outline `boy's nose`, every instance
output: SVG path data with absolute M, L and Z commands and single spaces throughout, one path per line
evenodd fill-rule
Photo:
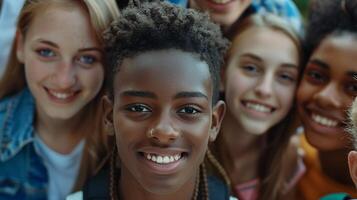
M 178 130 L 175 129 L 169 119 L 161 119 L 157 125 L 152 128 L 148 130 L 148 137 L 155 140 L 156 141 L 161 144 L 168 144 L 174 142 L 179 135 L 180 134 Z

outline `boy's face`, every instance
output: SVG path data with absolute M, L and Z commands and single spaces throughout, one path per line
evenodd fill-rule
M 124 59 L 119 72 L 115 75 L 113 91 L 112 114 L 110 110 L 111 105 L 107 104 L 108 119 L 112 118 L 116 137 L 116 142 L 122 165 L 121 174 L 121 182 L 139 188 L 144 191 L 160 195 L 171 194 L 178 191 L 186 185 L 194 182 L 197 171 L 204 158 L 209 140 L 213 142 L 218 132 L 225 108 L 224 103 L 220 101 L 212 108 L 212 91 L 213 86 L 208 66 L 191 53 L 174 50 L 144 52 L 135 57 Z

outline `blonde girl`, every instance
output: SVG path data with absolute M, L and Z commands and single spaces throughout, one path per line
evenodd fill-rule
M 87 177 L 93 174 L 95 169 L 106 153 L 106 143 L 101 124 L 102 111 L 99 103 L 103 88 L 104 75 L 102 42 L 101 33 L 118 14 L 117 8 L 114 0 L 99 1 L 93 0 L 28 0 L 21 11 L 18 22 L 16 37 L 4 76 L 0 83 L 0 199 L 62 199 L 74 189 L 80 188 Z

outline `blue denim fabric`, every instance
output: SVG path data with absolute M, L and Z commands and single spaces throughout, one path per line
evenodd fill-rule
M 23 91 L 13 96 L 0 100 L 0 200 L 13 200 L 17 199 L 32 200 L 40 200 L 48 198 L 46 193 L 48 180 L 47 171 L 40 157 L 36 154 L 33 143 L 34 137 L 34 130 L 33 126 L 35 109 L 35 104 L 32 95 L 28 89 L 24 89 Z

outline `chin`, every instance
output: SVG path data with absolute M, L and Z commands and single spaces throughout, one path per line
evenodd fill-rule
M 142 187 L 147 191 L 153 194 L 160 195 L 165 196 L 163 195 L 168 195 L 174 193 L 178 190 L 178 185 L 176 182 L 170 183 L 167 182 L 167 181 L 163 181 L 160 183 L 141 183 Z
M 254 124 L 250 125 L 252 126 L 243 126 L 243 127 L 246 132 L 251 134 L 252 135 L 260 136 L 263 135 L 268 132 L 269 128 L 265 126 L 260 126 L 256 124 L 255 123 L 255 127 Z
M 314 131 L 305 130 L 305 135 L 308 142 L 308 143 L 319 151 L 332 151 L 344 149 L 348 149 L 348 145 L 346 141 L 347 139 L 348 141 L 347 135 L 344 139 L 343 137 L 342 139 L 343 135 L 340 139 L 336 137 L 332 138 L 329 138 L 318 133 L 312 132 Z

